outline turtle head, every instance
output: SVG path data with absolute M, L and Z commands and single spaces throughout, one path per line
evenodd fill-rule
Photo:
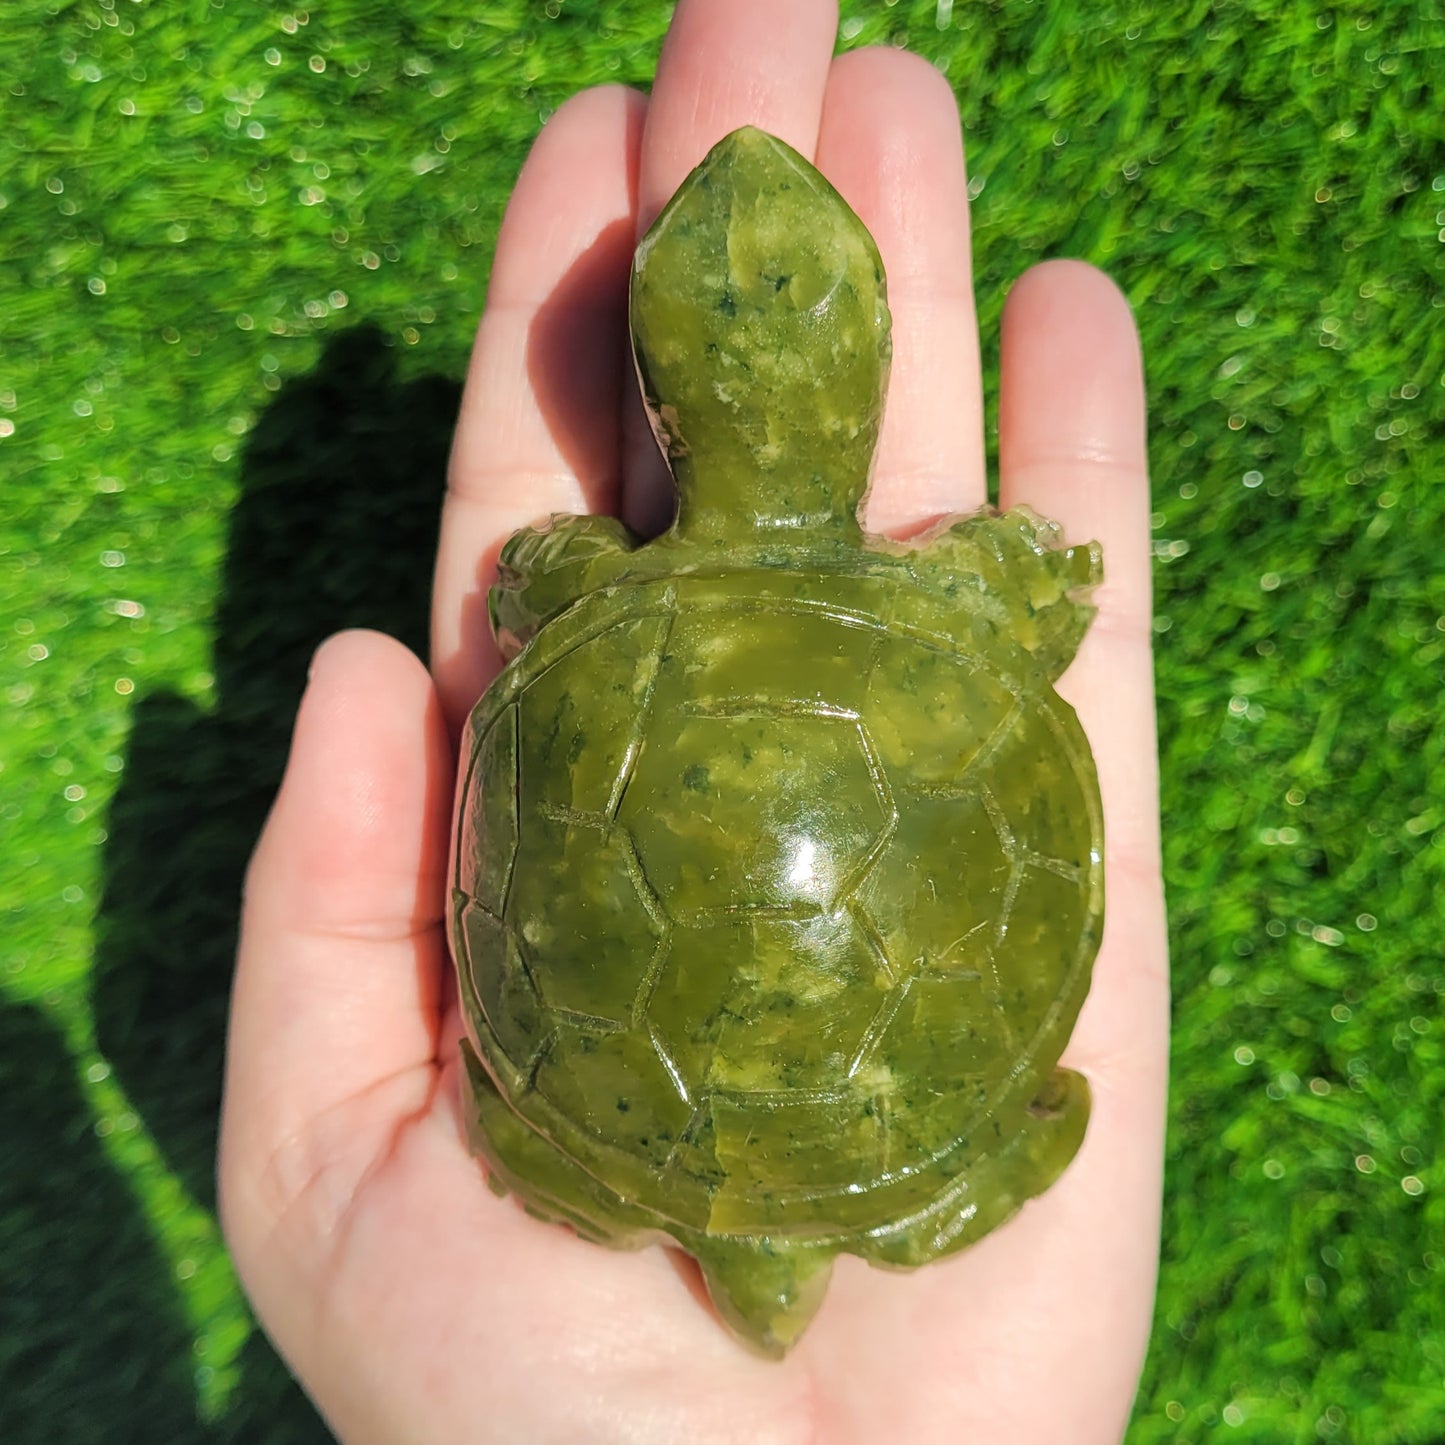
M 636 249 L 631 286 L 631 323 L 637 367 L 658 439 L 672 467 L 679 494 L 674 532 L 682 538 L 713 541 L 785 529 L 861 540 L 857 513 L 864 497 L 882 417 L 891 347 L 883 268 L 876 246 L 862 222 L 816 168 L 784 143 L 758 129 L 744 128 L 723 138 L 688 177 Z

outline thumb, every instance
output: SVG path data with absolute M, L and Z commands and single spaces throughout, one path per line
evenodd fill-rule
M 303 1248 L 326 1236 L 399 1118 L 424 1108 L 434 1086 L 446 950 L 441 926 L 453 774 L 449 743 L 431 679 L 415 655 L 385 635 L 358 631 L 333 636 L 317 653 L 296 723 L 287 771 L 248 871 L 230 1022 L 219 1175 L 225 1229 L 244 1276 L 251 1242 L 272 1241 L 275 1226 L 305 1196 Z

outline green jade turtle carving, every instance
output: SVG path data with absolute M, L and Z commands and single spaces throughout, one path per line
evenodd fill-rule
M 909 1269 L 959 1250 L 1002 1222 L 1058 1176 L 1081 1144 L 1090 1102 L 1083 1078 L 1056 1066 L 1086 992 L 1102 925 L 1102 826 L 1094 764 L 1076 716 L 1052 689 L 1088 627 L 1099 547 L 1061 548 L 1057 527 L 1022 508 L 951 519 L 907 544 L 865 535 L 858 521 L 883 410 L 890 346 L 883 266 L 869 232 L 818 171 L 777 139 L 748 128 L 723 139 L 684 183 L 636 250 L 630 307 L 638 372 L 680 495 L 672 528 L 645 544 L 611 517 L 559 517 L 510 539 L 490 601 L 494 629 L 509 664 L 473 711 L 465 736 L 450 930 L 471 1037 L 463 1046 L 467 1127 L 495 1188 L 589 1239 L 625 1248 L 669 1237 L 697 1259 L 723 1320 L 765 1354 L 784 1354 L 820 1305 L 836 1253 Z

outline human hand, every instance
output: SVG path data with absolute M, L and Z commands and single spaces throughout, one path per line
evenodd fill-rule
M 320 650 L 299 716 L 287 775 L 250 869 L 232 1015 L 220 1168 L 222 1215 L 235 1260 L 263 1322 L 337 1433 L 347 1442 L 742 1441 L 1115 1441 L 1123 1430 L 1148 1333 L 1157 1250 L 1167 1012 L 1149 633 L 1149 534 L 1141 366 L 1128 304 L 1099 272 L 1070 261 L 1036 266 L 1014 287 L 1003 318 L 999 497 L 1059 519 L 1071 541 L 1100 540 L 1107 570 L 1096 620 L 1059 690 L 1076 708 L 1096 754 L 1105 811 L 1108 915 L 1091 994 L 1062 1062 L 1088 1075 L 1094 1107 L 1083 1149 L 1056 1185 L 975 1247 L 909 1275 L 882 1273 L 842 1256 L 817 1320 L 784 1362 L 761 1361 L 735 1343 L 700 1300 L 696 1272 L 669 1250 L 619 1254 L 590 1245 L 490 1194 L 462 1139 L 456 1072 L 461 1028 L 442 926 L 456 731 L 499 663 L 487 631 L 485 593 L 498 549 L 513 530 L 551 512 L 618 511 L 643 531 L 666 520 L 669 483 L 642 413 L 626 350 L 626 286 L 633 242 L 710 144 L 739 124 L 758 124 L 813 158 L 873 231 L 888 270 L 896 356 L 868 520 L 873 530 L 898 532 L 985 501 L 982 397 L 968 258 L 967 197 L 955 99 L 932 66 L 891 49 L 831 57 L 837 17 L 833 0 L 681 0 L 649 100 L 617 87 L 584 92 L 551 118 L 522 173 L 502 230 L 455 443 L 437 572 L 432 676 L 401 646 L 375 634 L 343 634 Z

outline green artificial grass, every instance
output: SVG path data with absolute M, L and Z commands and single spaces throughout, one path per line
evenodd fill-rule
M 650 0 L 335 1 L 310 13 L 256 0 L 9 0 L 0 52 L 0 804 L 8 844 L 0 891 L 0 1415 L 5 1441 L 319 1441 L 325 1431 L 252 1324 L 218 1237 L 212 1171 L 224 1012 L 241 870 L 277 778 L 310 650 L 337 626 L 378 625 L 420 647 L 445 448 L 501 210 L 531 138 L 561 99 L 596 81 L 647 84 L 670 7 Z M 1432 1442 L 1445 1438 L 1445 1179 L 1437 1142 L 1445 1097 L 1442 949 L 1445 596 L 1439 468 L 1445 407 L 1445 26 L 1430 0 L 1183 0 L 845 3 L 842 44 L 903 42 L 935 60 L 955 86 L 967 129 L 975 202 L 975 272 L 989 369 L 1003 295 L 1017 273 L 1044 256 L 1079 255 L 1110 269 L 1136 305 L 1150 373 L 1161 741 L 1176 1010 L 1163 1266 L 1154 1342 L 1129 1441 Z

